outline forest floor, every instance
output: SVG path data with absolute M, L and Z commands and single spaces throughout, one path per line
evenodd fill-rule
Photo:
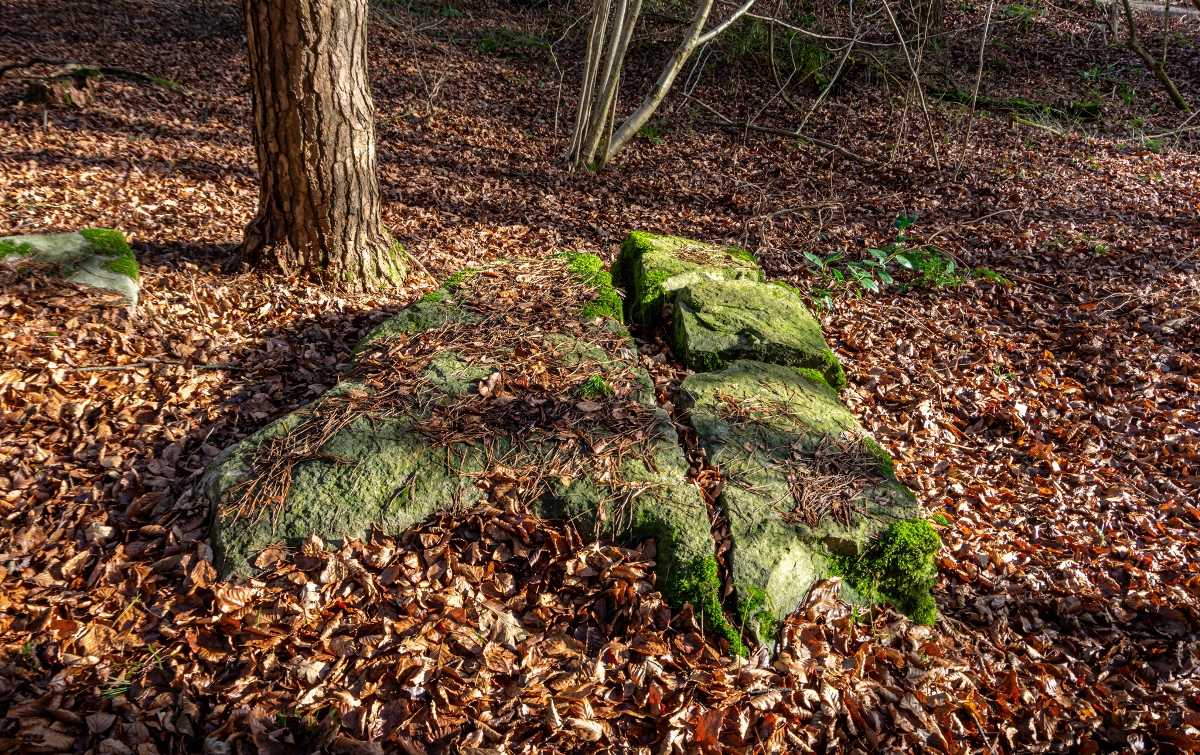
M 946 514 L 934 630 L 909 627 L 890 613 L 863 615 L 820 593 L 789 620 L 778 664 L 722 660 L 681 615 L 669 625 L 650 608 L 615 636 L 569 603 L 553 608 L 561 653 L 521 646 L 524 675 L 516 674 L 503 609 L 482 630 L 485 673 L 465 674 L 462 603 L 393 583 L 397 550 L 407 569 L 439 571 L 435 544 L 478 542 L 485 525 L 466 515 L 429 524 L 413 541 L 345 545 L 337 563 L 313 548 L 282 557 L 273 582 L 218 583 L 205 540 L 207 509 L 189 487 L 219 450 L 333 386 L 364 332 L 433 286 L 418 276 L 407 289 L 349 298 L 261 272 L 222 273 L 256 204 L 243 37 L 235 6 L 216 2 L 0 2 L 4 63 L 25 55 L 115 64 L 180 82 L 187 95 L 108 79 L 85 108 L 26 104 L 24 81 L 0 80 L 0 234 L 64 232 L 92 226 L 123 228 L 142 264 L 142 303 L 135 317 L 110 296 L 72 290 L 44 270 L 0 270 L 0 674 L 0 748 L 36 752 L 283 752 L 321 745 L 337 752 L 553 750 L 932 751 L 1078 752 L 1200 749 L 1200 352 L 1200 185 L 1195 120 L 1177 112 L 1129 52 L 1109 47 L 1089 5 L 997 6 L 982 92 L 989 98 L 1102 103 L 1096 121 L 980 109 L 966 144 L 967 107 L 929 101 L 936 155 L 904 76 L 859 62 L 804 130 L 878 163 L 866 166 L 787 137 L 705 124 L 710 106 L 731 120 L 792 129 L 801 116 L 777 99 L 752 55 L 719 50 L 686 101 L 673 91 L 654 123 L 603 173 L 569 173 L 563 163 L 583 28 L 562 37 L 570 5 L 553 13 L 482 3 L 382 4 L 375 14 L 370 55 L 386 223 L 436 279 L 495 258 L 572 249 L 612 258 L 625 232 L 639 229 L 735 243 L 754 252 L 767 274 L 809 294 L 851 382 L 843 398 L 888 450 L 929 514 Z M 895 241 L 897 217 L 915 217 L 905 247 L 954 259 L 959 278 L 863 294 L 819 277 L 802 253 L 858 259 Z M 985 3 L 947 6 L 947 45 L 925 65 L 946 88 L 972 89 Z M 495 559 L 522 591 L 563 578 L 590 557 L 567 527 L 538 527 L 514 515 L 511 523 L 557 554 L 550 564 Z M 1173 20 L 1168 68 L 1187 100 L 1200 105 L 1200 24 L 1191 17 Z M 671 38 L 655 25 L 637 38 L 621 98 L 624 113 L 654 78 Z M 573 581 L 571 596 L 630 593 L 647 553 L 611 550 L 601 560 L 629 562 Z M 643 351 L 665 405 L 682 375 L 647 332 Z M 1161 18 L 1145 17 L 1142 43 L 1159 50 Z M 484 592 L 473 560 L 454 589 Z M 791 95 L 807 111 L 817 92 L 796 86 Z M 960 275 L 981 267 L 1009 282 Z

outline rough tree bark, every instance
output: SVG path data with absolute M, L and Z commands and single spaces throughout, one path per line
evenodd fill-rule
M 402 249 L 381 224 L 374 133 L 374 110 L 367 77 L 367 0 L 242 0 L 246 23 L 253 111 L 253 132 L 261 181 L 258 214 L 246 227 L 241 259 L 254 266 L 277 266 L 284 274 L 305 276 L 344 291 L 369 291 L 402 283 L 406 273 Z

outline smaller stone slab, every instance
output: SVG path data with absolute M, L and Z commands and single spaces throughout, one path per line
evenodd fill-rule
M 137 306 L 139 291 L 138 280 L 138 264 L 122 232 L 110 229 L 92 228 L 73 233 L 45 235 L 23 235 L 0 237 L 0 258 L 11 261 L 25 259 L 43 263 L 58 263 L 64 279 L 81 285 L 120 291 L 133 306 Z
M 751 359 L 775 364 L 816 370 L 833 389 L 839 390 L 847 384 L 843 369 L 825 341 L 819 324 L 797 295 L 788 288 L 745 280 L 716 280 L 702 277 L 679 288 L 675 293 L 675 307 L 672 326 L 675 352 L 692 370 L 712 371 L 735 359 Z
M 726 482 L 717 502 L 730 527 L 733 584 L 738 592 L 740 617 L 766 640 L 774 624 L 794 609 L 813 583 L 830 575 L 843 575 L 851 600 L 886 598 L 918 621 L 931 622 L 937 613 L 930 592 L 936 573 L 933 558 L 941 543 L 929 523 L 922 519 L 915 495 L 893 477 L 892 462 L 817 373 L 754 361 L 737 359 L 718 371 L 689 376 L 681 385 L 680 405 L 686 408 L 710 463 L 719 468 Z M 853 447 L 860 475 L 853 487 L 853 517 L 831 513 L 806 523 L 796 496 L 796 480 L 807 481 L 817 496 L 830 485 L 828 477 L 813 481 L 801 466 L 806 455 Z M 873 467 L 867 477 L 860 476 L 864 463 Z
M 701 279 L 724 280 L 740 279 L 760 281 L 763 277 L 752 255 L 736 247 L 716 245 L 674 236 L 661 236 L 639 231 L 629 233 L 611 267 L 614 285 L 624 290 L 626 295 L 624 305 L 626 322 L 639 324 L 643 327 L 653 327 L 663 323 L 663 305 L 672 302 L 674 292 L 686 285 Z

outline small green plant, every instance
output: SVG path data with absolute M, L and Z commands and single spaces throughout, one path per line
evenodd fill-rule
M 845 273 L 832 265 L 845 255 L 839 253 L 823 259 L 812 252 L 804 252 L 805 258 L 819 270 L 822 278 L 821 285 L 826 286 L 830 279 L 842 282 L 851 279 L 861 290 L 877 294 L 880 290 L 880 283 L 893 284 L 894 280 L 888 269 L 893 262 L 906 269 L 914 270 L 914 263 L 906 245 L 907 240 L 902 232 L 916 222 L 916 216 L 898 216 L 894 222 L 898 232 L 895 242 L 882 249 L 868 248 L 869 258 L 855 262 L 845 263 Z
M 614 390 L 610 384 L 602 377 L 598 375 L 592 375 L 578 388 L 577 395 L 582 399 L 589 400 L 606 397 L 613 395 Z
M 964 282 L 965 278 L 956 261 L 940 248 L 931 246 L 913 253 L 911 258 L 915 269 L 919 277 L 910 285 L 930 289 L 956 288 Z
M 813 252 L 805 251 L 803 253 L 806 259 L 815 266 L 820 276 L 820 283 L 813 288 L 813 293 L 817 300 L 819 307 L 825 309 L 833 309 L 832 296 L 834 292 L 829 286 L 835 281 L 843 282 L 845 277 L 833 264 L 845 255 L 839 252 L 824 258 L 820 257 Z
M 637 132 L 637 136 L 649 140 L 655 145 L 661 145 L 664 141 L 662 136 L 665 132 L 665 128 L 666 118 L 660 118 L 655 121 L 646 123 Z
M 151 644 L 147 644 L 149 656 L 141 660 L 119 663 L 112 667 L 122 669 L 118 677 L 108 679 L 102 684 L 101 696 L 110 700 L 128 693 L 137 677 L 145 673 L 152 665 L 156 665 L 161 670 L 165 669 L 163 661 Z
M 32 669 L 37 670 L 42 667 L 31 641 L 26 641 L 21 647 L 21 655 L 26 664 Z
M 858 287 L 859 292 L 879 293 L 883 284 L 891 285 L 896 283 L 891 271 L 893 264 L 914 274 L 913 279 L 901 286 L 901 291 L 915 287 L 931 289 L 955 288 L 972 276 L 1003 285 L 1011 285 L 1011 280 L 989 269 L 980 267 L 973 270 L 962 266 L 944 250 L 928 244 L 909 246 L 913 240 L 905 235 L 906 230 L 916 223 L 917 216 L 898 216 L 894 222 L 897 232 L 894 242 L 882 248 L 869 248 L 867 259 L 838 265 L 845 255 L 839 252 L 823 258 L 808 250 L 802 253 L 818 272 L 820 279 L 812 291 L 816 306 L 825 309 L 832 309 L 833 286 L 850 281 Z
M 1012 285 L 1012 281 L 1000 274 L 987 268 L 981 267 L 976 267 L 973 271 L 974 276 L 992 283 L 1003 285 Z
M 1002 380 L 1009 382 L 1015 382 L 1018 377 L 1015 373 L 1009 371 L 1003 363 L 997 363 L 992 365 L 993 372 Z
M 1029 31 L 1032 20 L 1036 17 L 1042 15 L 1042 10 L 1034 6 L 1027 6 L 1019 3 L 1008 6 L 1001 10 L 1001 19 L 1016 19 L 1019 26 L 1025 32 Z
M 488 53 L 497 52 L 511 52 L 535 50 L 539 51 L 551 49 L 549 45 L 538 36 L 521 33 L 507 27 L 503 27 L 490 34 L 475 46 L 476 51 Z
M 777 616 L 777 610 L 772 598 L 768 593 L 761 589 L 751 585 L 739 585 L 737 589 L 739 593 L 738 612 L 742 621 L 740 629 L 744 632 L 748 621 L 752 625 L 760 642 L 765 643 L 773 641 L 777 635 L 781 623 Z

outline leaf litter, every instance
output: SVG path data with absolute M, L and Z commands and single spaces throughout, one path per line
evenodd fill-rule
M 931 511 L 945 514 L 936 628 L 912 627 L 885 609 L 854 609 L 819 587 L 785 623 L 777 662 L 709 660 L 687 673 L 688 705 L 648 709 L 658 733 L 652 752 L 743 746 L 758 751 L 1195 751 L 1200 734 L 1194 675 L 1197 652 L 1197 392 L 1196 165 L 1184 133 L 1176 150 L 1152 150 L 1128 124 L 1135 117 L 1166 131 L 1179 125 L 1156 92 L 1139 91 L 1134 106 L 1108 96 L 1103 120 L 1090 131 L 1028 129 L 981 116 L 965 182 L 943 190 L 931 178 L 931 154 L 909 136 L 895 102 L 866 86 L 844 106 L 814 113 L 809 129 L 883 161 L 885 139 L 904 157 L 871 171 L 763 137 L 680 128 L 659 145 L 634 142 L 626 166 L 644 178 L 567 175 L 557 168 L 548 54 L 496 59 L 381 24 L 371 27 L 379 114 L 421 112 L 379 128 L 387 221 L 437 275 L 519 250 L 569 248 L 605 254 L 630 226 L 749 246 L 769 275 L 806 289 L 813 280 L 794 249 L 829 253 L 888 244 L 896 215 L 922 216 L 906 235 L 1003 274 L 1014 286 L 969 281 L 956 289 L 837 299 L 822 323 L 853 384 L 844 399 L 898 461 L 898 472 Z M 82 41 L 63 38 L 81 5 L 43 2 L 3 6 L 24 48 L 75 59 L 117 58 L 204 92 L 185 101 L 106 81 L 91 109 L 24 107 L 14 84 L 4 82 L 3 214 L 14 233 L 119 225 L 134 235 L 145 291 L 137 322 L 117 302 L 33 271 L 3 273 L 3 401 L 0 621 L 3 747 L 31 752 L 293 751 L 306 735 L 335 752 L 432 751 L 437 741 L 404 733 L 385 745 L 353 727 L 321 730 L 373 700 L 383 706 L 418 696 L 347 689 L 338 640 L 367 641 L 329 618 L 401 615 L 368 552 L 387 543 L 352 544 L 342 551 L 263 552 L 259 563 L 294 581 L 217 583 L 204 536 L 207 513 L 188 485 L 220 449 L 336 384 L 358 338 L 426 289 L 345 300 L 263 273 L 221 277 L 213 270 L 252 213 L 255 184 L 241 88 L 242 41 L 227 9 L 102 2 L 87 11 L 105 34 Z M 1075 11 L 1051 7 L 1026 28 L 997 27 L 997 87 L 1034 92 L 1065 59 L 1124 75 L 1126 52 L 1075 44 L 1090 33 Z M 635 653 L 615 679 L 651 676 L 645 704 L 662 704 L 675 665 L 691 663 L 686 616 L 638 632 L 667 641 L 671 659 Z M 601 716 L 621 707 L 587 694 L 548 715 L 564 750 L 609 748 Z M 681 371 L 655 334 L 642 334 L 641 355 L 662 407 L 671 411 Z M 752 113 L 772 94 L 736 79 L 700 85 L 697 94 Z M 491 619 L 479 619 L 477 643 L 494 651 L 460 656 L 498 675 L 512 652 Z M 443 23 L 470 39 L 497 23 L 527 23 L 504 6 Z M 581 645 L 580 679 L 597 677 L 587 630 L 608 626 L 573 612 L 563 636 Z M 479 717 L 462 728 L 466 748 L 496 749 L 509 729 Z M 694 480 L 710 500 L 727 483 L 691 443 Z M 332 676 L 328 706 L 298 726 L 288 712 Z M 562 525 L 542 523 L 529 539 L 558 554 L 551 532 L 575 555 L 585 551 Z M 438 102 L 418 103 L 422 75 L 443 64 L 452 72 Z M 418 641 L 421 668 L 454 668 L 449 639 L 436 653 Z M 534 570 L 500 552 L 497 585 L 524 575 Z M 445 603 L 423 598 L 431 613 L 462 627 L 450 590 Z M 969 25 L 979 9 L 947 8 L 947 26 Z M 1195 52 L 1175 45 L 1171 65 L 1196 70 Z M 957 108 L 932 109 L 935 128 L 949 133 Z M 728 526 L 713 512 L 718 551 L 727 555 Z M 960 63 L 978 54 L 952 38 L 947 52 Z M 415 673 L 400 680 L 431 695 L 441 694 Z M 634 646 L 629 623 L 604 641 Z M 644 546 L 620 564 L 649 569 Z M 596 574 L 571 599 L 599 589 Z M 411 570 L 429 569 L 422 545 Z M 1195 77 L 1176 77 L 1187 97 Z

